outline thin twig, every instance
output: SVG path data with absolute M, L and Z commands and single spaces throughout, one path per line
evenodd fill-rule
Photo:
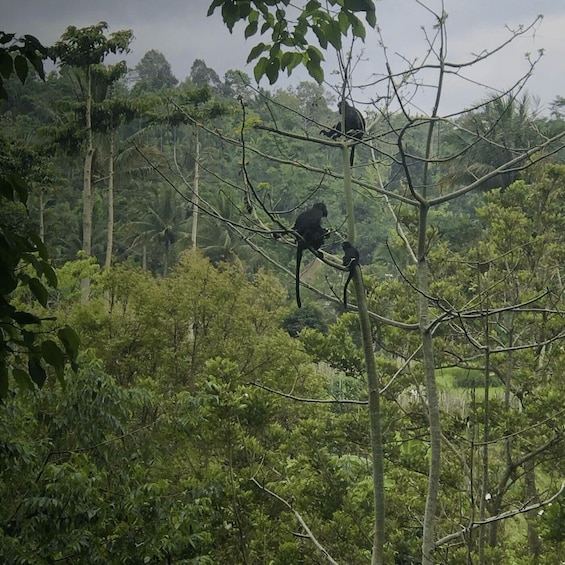
M 333 559 L 325 548 L 321 545 L 307 525 L 301 515 L 293 508 L 291 504 L 277 494 L 258 482 L 255 478 L 251 478 L 251 481 L 259 488 L 272 496 L 278 500 L 290 510 L 295 516 L 306 533 L 308 538 L 311 540 L 316 547 L 332 565 L 338 565 L 338 563 Z

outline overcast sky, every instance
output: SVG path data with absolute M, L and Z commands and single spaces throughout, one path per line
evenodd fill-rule
M 205 13 L 211 0 L 49 0 L 0 0 L 3 31 L 34 35 L 47 46 L 54 43 L 69 25 L 84 27 L 106 20 L 110 32 L 132 28 L 135 38 L 126 62 L 133 67 L 149 49 L 156 49 L 164 54 L 177 78 L 182 81 L 188 74 L 195 59 L 202 59 L 222 77 L 227 69 L 240 69 L 252 76 L 252 67 L 246 65 L 247 53 L 258 40 L 255 36 L 245 42 L 241 26 L 231 36 L 223 24 L 219 12 L 208 18 Z M 531 23 L 539 13 L 545 17 L 535 31 L 518 40 L 496 57 L 477 68 L 471 77 L 475 81 L 501 89 L 512 84 L 526 70 L 525 53 L 545 49 L 545 54 L 528 86 L 528 92 L 540 99 L 542 108 L 546 107 L 558 96 L 565 96 L 565 0 L 444 0 L 448 15 L 449 59 L 458 63 L 468 59 L 471 54 L 494 48 L 508 37 L 508 30 Z M 377 17 L 394 71 L 402 70 L 402 62 L 394 53 L 399 53 L 411 60 L 423 57 L 426 51 L 424 26 L 429 35 L 433 34 L 433 18 L 413 0 L 377 0 Z M 448 82 L 442 112 L 446 113 L 462 108 L 485 97 L 487 91 L 472 86 L 470 82 Z M 383 72 L 381 49 L 375 34 L 366 40 L 364 55 L 365 61 L 356 71 L 354 83 L 367 84 L 374 74 Z M 369 87 L 364 90 L 365 98 L 375 98 L 381 93 Z M 280 84 L 285 87 L 308 77 L 302 74 Z M 329 81 L 338 81 L 331 74 L 331 61 L 325 69 Z M 427 4 L 435 8 L 441 5 L 441 0 L 429 0 Z M 421 99 L 422 107 L 429 103 L 429 99 Z

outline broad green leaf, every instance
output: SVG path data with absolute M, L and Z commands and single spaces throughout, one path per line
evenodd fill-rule
M 235 3 L 228 2 L 224 2 L 222 6 L 222 17 L 226 25 L 231 33 L 235 24 L 239 18 L 239 11 Z
M 28 364 L 29 373 L 33 381 L 41 388 L 45 382 L 47 375 L 41 363 L 38 359 L 34 357 L 30 357 Z
M 43 285 L 39 279 L 35 278 L 31 278 L 28 283 L 31 291 L 40 304 L 45 307 L 47 306 L 48 296 L 48 292 L 44 285 Z
M 80 343 L 80 339 L 78 335 L 74 329 L 70 326 L 66 326 L 58 330 L 57 335 L 59 339 L 62 343 L 66 351 L 68 356 L 72 359 L 76 359 L 79 349 Z
M 274 84 L 277 81 L 280 68 L 280 60 L 276 57 L 272 57 L 269 61 L 266 67 L 265 72 L 269 80 L 270 84 Z
M 375 12 L 375 5 L 373 0 L 346 0 L 342 5 L 348 10 L 355 12 Z
M 286 69 L 289 75 L 291 74 L 292 70 L 302 62 L 302 55 L 299 53 L 289 51 L 284 53 L 281 59 L 281 69 Z
M 265 73 L 267 65 L 269 61 L 266 57 L 262 57 L 257 63 L 254 68 L 254 76 L 256 81 L 259 82 L 262 77 Z
M 12 317 L 16 323 L 21 324 L 19 325 L 39 324 L 41 323 L 41 319 L 34 315 L 30 313 L 21 311 L 17 311 L 12 314 Z
M 336 50 L 342 49 L 342 38 L 341 29 L 339 23 L 334 20 L 329 21 L 324 29 L 327 40 Z
M 26 52 L 26 56 L 28 60 L 32 65 L 42 80 L 45 80 L 45 72 L 43 66 L 43 60 L 34 52 L 30 52 Z
M 244 32 L 244 36 L 246 39 L 256 34 L 258 29 L 258 25 L 257 20 L 253 22 L 249 23 Z
M 207 14 L 208 17 L 214 14 L 215 9 L 222 5 L 222 4 L 224 0 L 213 0 L 208 9 Z
M 324 59 L 322 52 L 317 48 L 313 46 L 309 46 L 306 51 L 306 54 L 310 62 L 314 65 L 320 65 L 321 61 L 325 60 Z
M 321 5 L 319 1 L 317 0 L 309 0 L 304 9 L 304 14 L 309 15 L 320 9 Z
M 45 261 L 49 261 L 50 259 L 49 253 L 46 246 L 37 233 L 30 233 L 29 237 L 31 241 L 35 244 L 35 247 L 41 258 Z
M 367 11 L 366 16 L 367 23 L 373 28 L 377 25 L 376 11 L 374 10 L 371 11 Z
M 41 352 L 45 361 L 54 368 L 59 378 L 63 376 L 66 359 L 63 352 L 55 342 L 51 340 L 45 340 L 41 345 Z
M 326 49 L 328 44 L 326 35 L 320 27 L 316 26 L 312 28 L 313 31 L 317 37 L 320 45 L 323 49 Z
M 0 73 L 4 78 L 8 79 L 11 75 L 13 71 L 13 60 L 10 54 L 4 50 L 0 50 Z
M 349 19 L 346 13 L 342 11 L 342 12 L 339 13 L 338 17 L 338 21 L 340 28 L 340 30 L 342 34 L 346 34 L 348 29 L 349 29 Z
M 22 55 L 16 55 L 14 62 L 14 66 L 16 73 L 22 84 L 25 83 L 29 70 L 28 62 L 26 58 Z
M 366 36 L 366 31 L 364 26 L 361 20 L 352 14 L 350 17 L 353 35 L 360 38 L 360 39 L 364 40 Z
M 42 264 L 42 272 L 46 279 L 49 285 L 53 288 L 57 288 L 58 284 L 58 281 L 56 273 L 52 266 L 48 263 L 44 261 Z
M 247 59 L 247 64 L 255 59 L 262 53 L 269 48 L 265 43 L 261 42 L 252 48 Z
M 323 83 L 324 78 L 324 74 L 322 69 L 319 64 L 315 64 L 310 60 L 306 62 L 306 67 L 310 75 L 319 84 Z

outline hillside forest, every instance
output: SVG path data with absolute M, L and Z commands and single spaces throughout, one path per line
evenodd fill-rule
M 498 48 L 478 46 L 468 61 L 449 61 L 446 13 L 438 12 L 429 34 L 429 51 L 418 60 L 392 64 L 385 51 L 371 84 L 359 85 L 355 73 L 366 35 L 379 27 L 373 0 L 289 2 L 213 0 L 207 14 L 248 39 L 253 78 L 236 68 L 221 77 L 200 58 L 179 81 L 162 52 L 150 49 L 133 69 L 120 60 L 129 50 L 135 30 L 111 31 L 104 21 L 82 28 L 70 26 L 54 45 L 6 30 L 0 33 L 0 560 L 8 564 L 101 563 L 319 565 L 562 565 L 565 552 L 565 284 L 560 266 L 565 260 L 565 98 L 557 97 L 547 111 L 540 111 L 534 98 L 537 55 L 531 55 L 527 72 L 502 92 L 484 85 L 484 96 L 452 115 L 440 111 L 451 80 L 461 80 L 535 29 L 538 19 L 502 36 Z M 324 203 L 323 234 L 315 250 L 298 232 L 297 216 L 317 203 Z M 363 137 L 349 132 L 344 102 L 360 111 L 366 124 Z M 277 81 L 301 67 L 311 78 L 282 89 Z M 297 250 L 302 250 L 299 308 L 295 296 Z M 360 260 L 343 260 L 345 241 L 354 246 Z M 337 72 L 325 62 L 331 52 L 336 58 Z M 425 90 L 428 106 L 414 102 Z

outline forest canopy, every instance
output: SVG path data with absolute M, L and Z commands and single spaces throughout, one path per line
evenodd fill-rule
M 248 39 L 254 79 L 235 68 L 221 75 L 196 58 L 187 77 L 176 77 L 164 54 L 151 48 L 133 69 L 116 59 L 128 53 L 135 29 L 110 32 L 105 21 L 82 28 L 69 26 L 56 44 L 44 47 L 36 37 L 0 32 L 0 292 L 0 524 L 0 561 L 8 563 L 328 563 L 384 565 L 498 563 L 560 565 L 565 550 L 564 411 L 562 402 L 565 325 L 563 289 L 565 190 L 563 98 L 557 96 L 550 115 L 540 114 L 526 87 L 538 61 L 504 91 L 489 90 L 471 106 L 445 116 L 440 110 L 448 76 L 460 77 L 500 51 L 479 46 L 465 63 L 450 61 L 445 13 L 436 13 L 423 63 L 405 57 L 403 69 L 384 64 L 375 83 L 359 85 L 355 73 L 368 29 L 378 28 L 378 5 L 370 0 L 303 3 L 213 0 L 207 14 Z M 276 82 L 302 65 L 312 79 L 282 89 Z M 314 240 L 296 219 L 307 209 L 319 210 Z M 537 24 L 536 18 L 501 39 L 500 50 L 509 48 Z M 414 107 L 412 98 L 422 87 L 434 91 L 429 108 Z M 295 306 L 294 287 L 299 277 L 302 307 Z M 336 54 L 337 72 L 325 62 L 328 53 Z M 347 107 L 362 117 L 352 127 Z M 302 268 L 295 274 L 297 247 L 302 254 Z M 47 56 L 57 67 L 45 74 Z

